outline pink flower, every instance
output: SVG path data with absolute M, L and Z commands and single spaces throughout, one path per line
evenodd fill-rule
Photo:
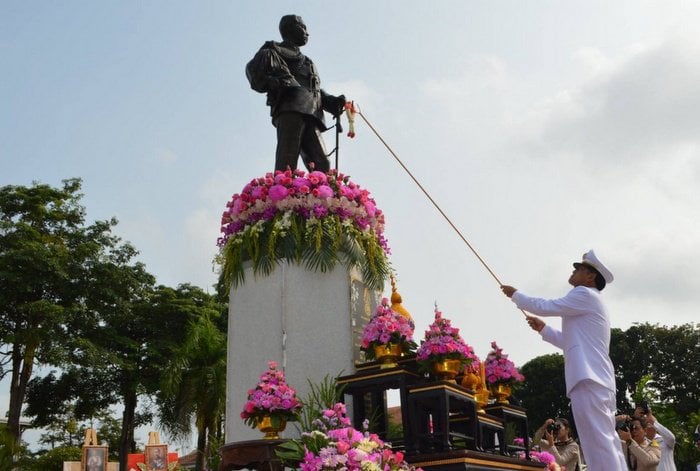
M 334 196 L 333 190 L 327 185 L 319 185 L 316 190 L 318 191 L 318 192 L 317 196 L 325 199 Z
M 283 413 L 289 421 L 294 418 L 295 414 L 300 410 L 301 406 L 300 401 L 297 399 L 295 390 L 286 384 L 284 374 L 282 371 L 277 370 L 277 363 L 273 361 L 268 361 L 268 370 L 260 376 L 260 381 L 254 389 L 248 391 L 248 400 L 244 405 L 241 417 L 247 421 L 250 425 L 254 424 L 254 419 L 260 415 L 267 413 Z
M 262 199 L 266 196 L 267 192 L 267 188 L 260 186 L 256 186 L 251 193 L 251 195 L 255 200 Z
M 373 358 L 373 350 L 374 346 L 382 345 L 392 343 L 402 344 L 409 349 L 414 348 L 413 337 L 414 327 L 412 321 L 391 309 L 387 298 L 383 298 L 381 303 L 376 309 L 374 314 L 364 328 L 361 340 L 361 349 L 368 353 L 368 358 Z
M 459 360 L 464 364 L 469 364 L 477 358 L 472 347 L 466 344 L 459 334 L 459 329 L 452 327 L 450 320 L 442 317 L 442 313 L 436 307 L 434 312 L 435 320 L 429 327 L 425 334 L 425 338 L 422 342 L 417 352 L 417 359 L 423 368 L 426 368 L 430 362 L 434 360 L 453 359 Z
M 351 446 L 348 442 L 341 441 L 337 443 L 336 448 L 338 452 L 338 453 L 345 454 L 349 450 Z
M 268 195 L 273 202 L 282 200 L 288 196 L 289 192 L 287 188 L 281 185 L 273 185 L 269 190 Z
M 312 171 L 308 176 L 309 179 L 313 185 L 323 184 L 327 183 L 327 177 L 325 173 L 318 171 Z
M 485 373 L 487 381 L 490 384 L 521 382 L 526 378 L 519 372 L 512 361 L 508 359 L 508 355 L 504 354 L 502 350 L 494 340 L 491 344 L 492 350 L 487 356 L 485 360 Z
M 298 177 L 294 179 L 292 185 L 293 183 L 294 188 L 299 189 L 303 187 L 307 187 L 308 188 L 311 184 L 310 180 L 306 178 L 302 177 Z
M 348 231 L 352 237 L 356 237 L 353 231 L 358 230 L 365 233 L 369 231 L 383 251 L 385 256 L 389 254 L 390 250 L 384 234 L 384 217 L 367 190 L 361 188 L 347 177 L 333 172 L 327 174 L 317 171 L 307 173 L 302 170 L 278 172 L 251 180 L 240 194 L 234 194 L 226 204 L 226 210 L 221 220 L 221 237 L 217 237 L 217 245 L 223 247 L 232 239 L 242 242 L 250 236 L 249 229 L 252 225 L 261 221 L 276 224 L 280 217 L 287 217 L 291 213 L 298 223 L 303 224 L 312 216 L 318 219 L 337 217 L 341 222 L 351 221 L 352 228 L 342 227 L 343 232 Z M 318 206 L 318 198 L 323 200 L 323 210 Z

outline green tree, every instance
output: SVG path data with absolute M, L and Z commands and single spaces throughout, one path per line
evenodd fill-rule
M 634 325 L 625 331 L 613 328 L 611 340 L 611 358 L 616 370 L 618 410 L 629 412 L 634 406 L 628 399 L 636 394 L 643 384 L 648 390 L 644 394 L 655 400 L 650 405 L 654 413 L 664 425 L 671 429 L 677 439 L 675 455 L 679 468 L 691 466 L 697 453 L 688 437 L 690 432 L 697 425 L 693 421 L 700 413 L 700 326 L 693 324 L 687 324 L 676 326 L 660 326 L 646 323 Z
M 208 295 L 208 304 L 200 307 L 200 316 L 190 323 L 184 343 L 166 367 L 159 404 L 161 422 L 175 438 L 189 435 L 191 425 L 194 420 L 197 432 L 197 446 L 198 454 L 195 467 L 197 471 L 203 470 L 206 456 L 215 451 L 207 444 L 221 442 L 220 426 L 225 408 L 226 380 L 226 343 L 225 326 L 221 321 L 223 307 Z
M 127 454 L 134 451 L 134 430 L 140 423 L 136 413 L 138 395 L 149 387 L 145 386 L 151 378 L 152 390 L 157 383 L 157 366 L 149 363 L 149 339 L 155 335 L 161 335 L 164 325 L 154 322 L 149 315 L 147 307 L 153 292 L 154 277 L 147 273 L 143 264 L 132 261 L 138 252 L 130 245 L 123 243 L 114 235 L 103 247 L 98 257 L 91 261 L 87 274 L 90 281 L 90 288 L 81 299 L 81 306 L 74 314 L 80 321 L 74 328 L 74 335 L 70 342 L 69 352 L 63 362 L 64 370 L 59 379 L 53 373 L 43 378 L 35 378 L 30 388 L 27 413 L 35 416 L 35 424 L 39 426 L 48 425 L 70 408 L 78 421 L 92 420 L 112 404 L 122 403 L 123 407 L 120 440 L 112 450 L 117 450 L 122 467 L 126 467 Z
M 150 363 L 149 340 L 156 335 L 162 335 L 165 325 L 158 325 L 149 315 L 148 308 L 153 291 L 155 278 L 147 272 L 141 263 L 131 263 L 137 252 L 130 245 L 124 245 L 111 252 L 108 257 L 93 269 L 95 276 L 94 289 L 86 304 L 87 310 L 97 322 L 88 323 L 90 329 L 85 332 L 79 355 L 74 356 L 73 362 L 86 373 L 82 375 L 83 380 L 77 383 L 81 388 L 83 401 L 91 397 L 115 404 L 114 395 L 122 405 L 121 434 L 118 447 L 120 466 L 125 469 L 128 453 L 135 452 L 134 431 L 140 422 L 137 412 L 139 395 L 154 389 L 156 383 L 153 378 L 158 376 L 157 365 Z M 84 394 L 92 388 L 94 394 Z M 98 402 L 95 406 L 105 405 Z
M 0 280 L 0 338 L 0 379 L 10 374 L 10 397 L 8 415 L 8 430 L 17 445 L 20 438 L 20 418 L 27 388 L 35 365 L 64 365 L 68 359 L 69 348 L 80 331 L 84 301 L 90 289 L 90 268 L 101 256 L 105 247 L 115 243 L 110 229 L 117 221 L 104 221 L 85 226 L 85 210 L 79 203 L 82 196 L 79 192 L 82 182 L 78 179 L 63 180 L 63 188 L 56 188 L 36 183 L 31 186 L 7 186 L 0 188 Z
M 566 390 L 564 374 L 564 357 L 560 354 L 549 354 L 534 358 L 523 365 L 520 370 L 527 380 L 517 385 L 514 395 L 521 400 L 523 405 L 527 410 L 530 428 L 533 432 L 549 418 L 562 417 L 572 419 L 572 415 L 569 401 L 566 395 Z
M 652 389 L 647 394 L 658 399 L 658 404 L 670 404 L 679 416 L 687 416 L 698 411 L 700 400 L 700 347 L 700 326 L 691 324 L 670 327 L 647 324 L 637 324 L 624 331 L 614 331 L 611 346 L 611 357 L 616 369 L 618 393 L 618 405 L 627 408 L 634 407 L 625 398 L 636 395 L 640 383 L 647 383 L 646 387 Z
M 96 320 L 85 331 L 78 353 L 72 357 L 73 364 L 63 370 L 61 377 L 55 377 L 55 371 L 43 378 L 35 378 L 30 385 L 27 413 L 34 417 L 37 425 L 63 424 L 62 414 L 70 410 L 79 422 L 91 421 L 100 423 L 100 411 L 112 404 L 123 404 L 124 408 L 120 427 L 121 433 L 118 441 L 110 440 L 110 450 L 118 450 L 118 459 L 125 464 L 128 453 L 135 453 L 134 429 L 153 420 L 153 412 L 139 413 L 137 408 L 140 398 L 159 395 L 163 369 L 185 342 L 188 324 L 200 317 L 212 302 L 211 298 L 199 288 L 184 284 L 175 289 L 163 286 L 151 288 L 147 276 L 129 274 L 135 267 L 128 266 L 104 268 L 93 293 L 95 300 L 89 300 L 88 304 Z M 99 439 L 107 438 L 100 432 Z
M 63 413 L 57 414 L 43 423 L 44 433 L 42 433 L 39 443 L 47 446 L 51 449 L 58 447 L 69 447 L 80 446 L 83 442 L 84 432 L 74 414 L 73 407 L 67 407 Z M 30 391 L 28 394 L 28 402 L 31 407 L 32 401 L 30 398 L 34 389 L 32 384 L 30 384 Z
M 33 459 L 27 460 L 28 462 L 19 469 L 26 471 L 59 471 L 63 469 L 63 462 L 68 461 L 80 461 L 82 456 L 82 450 L 80 446 L 61 446 L 52 449 L 40 454 Z

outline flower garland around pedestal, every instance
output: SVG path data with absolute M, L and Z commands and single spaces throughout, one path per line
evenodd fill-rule
M 301 170 L 288 171 L 267 174 L 248 183 L 240 194 L 234 194 L 222 215 L 221 224 L 222 236 L 216 241 L 221 250 L 216 260 L 222 265 L 225 281 L 236 286 L 245 280 L 243 262 L 251 259 L 255 275 L 269 275 L 281 260 L 299 264 L 303 262 L 308 270 L 330 271 L 338 262 L 349 268 L 358 267 L 365 283 L 371 288 L 381 290 L 385 279 L 389 277 L 389 264 L 387 256 L 390 252 L 384 236 L 384 216 L 368 192 L 342 174 L 332 171 L 327 174 L 319 171 L 305 172 Z

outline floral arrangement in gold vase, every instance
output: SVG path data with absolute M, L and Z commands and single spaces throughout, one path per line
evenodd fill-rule
M 466 365 L 470 364 L 477 358 L 472 347 L 465 343 L 459 333 L 459 329 L 452 326 L 449 319 L 442 317 L 442 313 L 438 310 L 436 305 L 434 321 L 425 332 L 425 337 L 418 349 L 416 357 L 420 368 L 424 371 L 431 371 L 438 379 L 452 381 Z
M 277 363 L 273 361 L 268 361 L 268 369 L 260 377 L 259 382 L 254 389 L 248 390 L 248 398 L 240 415 L 247 425 L 258 428 L 265 434 L 264 439 L 279 439 L 279 433 L 285 429 L 287 422 L 296 421 L 303 405 L 298 398 L 295 389 L 288 385 L 283 371 L 277 369 Z
M 511 394 L 511 386 L 516 383 L 524 381 L 525 377 L 520 373 L 513 362 L 509 359 L 507 354 L 504 354 L 502 349 L 497 344 L 494 340 L 491 344 L 492 349 L 487 356 L 484 363 L 485 374 L 485 378 L 492 395 L 499 404 L 508 404 L 508 398 Z
M 382 368 L 389 368 L 397 366 L 396 360 L 403 354 L 409 353 L 416 349 L 416 344 L 413 340 L 414 326 L 413 321 L 391 309 L 386 298 L 383 299 L 364 329 L 360 349 L 365 352 L 366 360 L 376 360 L 380 362 Z

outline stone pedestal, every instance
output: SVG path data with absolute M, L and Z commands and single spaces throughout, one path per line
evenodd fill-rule
M 252 267 L 246 268 L 246 282 L 230 290 L 228 337 L 227 372 L 226 439 L 228 443 L 259 439 L 262 433 L 247 426 L 239 416 L 247 397 L 247 391 L 256 385 L 260 374 L 266 370 L 268 360 L 278 361 L 278 368 L 284 370 L 289 384 L 304 398 L 310 390 L 308 380 L 315 384 L 320 383 L 326 375 L 334 376 L 354 373 L 354 362 L 359 360 L 359 341 L 362 330 L 380 300 L 380 294 L 366 288 L 357 272 L 347 270 L 341 265 L 326 273 L 306 270 L 303 266 L 282 263 L 267 277 L 254 277 Z M 297 435 L 293 423 L 288 425 L 282 437 L 293 438 Z

